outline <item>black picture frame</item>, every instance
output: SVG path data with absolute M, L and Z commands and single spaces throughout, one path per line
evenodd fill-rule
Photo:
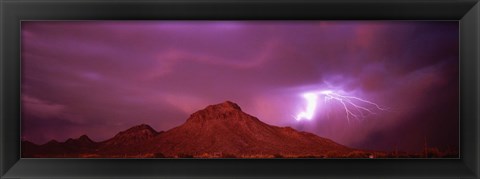
M 480 62 L 480 4 L 478 0 L 393 0 L 387 1 L 373 0 L 199 0 L 47 0 L 0 0 L 1 30 L 0 117 L 0 178 L 144 178 L 148 177 L 168 178 L 191 177 L 216 178 L 386 178 L 480 178 L 480 121 L 479 115 L 480 85 L 479 80 Z M 20 21 L 25 20 L 188 20 L 355 20 L 458 20 L 460 24 L 460 104 L 461 134 L 460 159 L 316 159 L 20 159 Z

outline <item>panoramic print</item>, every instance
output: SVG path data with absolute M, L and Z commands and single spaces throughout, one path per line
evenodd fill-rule
M 349 159 L 414 158 L 459 158 L 459 21 L 21 21 L 21 158 L 296 158 L 345 158 Z

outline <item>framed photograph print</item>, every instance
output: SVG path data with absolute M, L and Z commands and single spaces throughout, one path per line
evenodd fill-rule
M 479 99 L 480 3 L 476 0 L 393 1 L 249 0 L 199 1 L 129 0 L 2 0 L 1 5 L 0 178 L 7 178 L 476 178 L 480 177 Z

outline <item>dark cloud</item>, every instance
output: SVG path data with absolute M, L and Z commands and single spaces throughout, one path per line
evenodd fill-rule
M 22 23 L 22 137 L 41 144 L 51 139 L 61 140 L 86 134 L 97 140 L 103 140 L 126 128 L 143 123 L 149 124 L 158 130 L 167 130 L 184 122 L 190 114 L 208 105 L 228 100 L 236 102 L 247 112 L 270 124 L 293 127 L 312 132 L 350 146 L 371 149 L 391 150 L 396 144 L 402 150 L 419 151 L 426 136 L 431 145 L 437 147 L 458 146 L 458 75 L 459 49 L 458 22 L 448 21 L 249 21 L 113 21 L 55 22 L 32 21 Z M 305 102 L 301 94 L 310 90 L 337 90 L 374 101 L 390 110 L 367 116 L 364 120 L 348 122 L 339 104 L 319 105 L 314 120 L 298 122 L 292 117 L 305 108 Z

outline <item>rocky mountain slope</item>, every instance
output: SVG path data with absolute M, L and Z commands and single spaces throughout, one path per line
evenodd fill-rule
M 22 141 L 22 157 L 123 157 L 134 157 L 138 158 L 149 157 L 198 157 L 202 158 L 221 157 L 259 158 L 278 157 L 334 157 L 348 154 L 354 150 L 328 139 L 317 136 L 311 133 L 297 131 L 289 127 L 280 127 L 269 125 L 246 113 L 235 103 L 228 101 L 222 103 L 209 106 L 192 114 L 184 124 L 164 132 L 158 132 L 146 124 L 135 126 L 119 133 L 112 138 L 101 142 L 94 142 L 88 136 L 84 135 L 77 139 L 69 139 L 65 142 L 51 141 L 42 145 L 37 145 L 27 141 Z

